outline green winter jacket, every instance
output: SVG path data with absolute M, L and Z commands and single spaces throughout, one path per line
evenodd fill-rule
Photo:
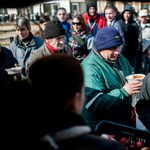
M 111 61 L 111 62 L 103 59 L 99 54 L 99 56 L 92 51 L 85 59 L 81 64 L 84 72 L 85 95 L 85 102 L 83 110 L 81 115 L 84 120 L 92 129 L 94 131 L 96 124 L 102 120 L 108 120 L 120 123 L 127 123 L 126 121 L 130 118 L 131 98 L 128 94 L 123 87 L 126 81 L 125 77 L 133 73 L 133 69 L 130 65 L 128 61 L 126 59 L 122 54 L 119 54 L 118 58 L 115 62 Z

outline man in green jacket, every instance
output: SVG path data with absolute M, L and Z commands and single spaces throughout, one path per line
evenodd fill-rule
M 96 126 L 100 121 L 104 120 L 108 120 L 119 123 L 124 124 L 130 125 L 131 103 L 131 94 L 138 93 L 141 86 L 140 82 L 135 82 L 127 83 L 127 82 L 125 77 L 133 73 L 133 69 L 129 63 L 123 55 L 119 53 L 120 51 L 120 47 L 123 43 L 122 38 L 119 33 L 118 30 L 113 27 L 106 27 L 98 31 L 92 51 L 85 59 L 81 64 L 84 72 L 85 94 L 85 102 L 83 110 L 81 114 L 84 120 L 92 129 L 94 131 Z

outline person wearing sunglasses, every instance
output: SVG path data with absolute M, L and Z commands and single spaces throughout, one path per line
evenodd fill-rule
M 87 25 L 88 31 L 95 37 L 96 37 L 97 32 L 101 29 L 106 26 L 106 22 L 104 16 L 97 13 L 96 10 L 96 5 L 92 2 L 88 2 L 87 5 L 87 11 L 83 16 L 84 19 Z
M 70 48 L 71 48 L 74 55 L 80 62 L 82 62 L 84 58 L 88 55 L 91 50 L 93 44 L 94 38 L 87 30 L 87 27 L 85 22 L 82 16 L 83 15 L 77 14 L 73 17 L 73 19 L 71 29 L 72 32 L 71 33 L 68 39 L 68 46 L 70 46 Z

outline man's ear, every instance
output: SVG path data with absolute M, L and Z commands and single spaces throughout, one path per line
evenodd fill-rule
M 79 107 L 80 104 L 80 96 L 81 96 L 79 92 L 77 92 L 74 96 L 73 100 L 73 104 L 74 112 L 78 113 L 76 114 L 80 113 L 79 110 L 80 105 Z
M 31 27 L 30 25 L 28 30 L 31 31 Z
M 79 100 L 80 94 L 79 92 L 75 94 L 67 103 L 64 108 L 64 110 L 76 113 L 78 113 L 79 104 Z

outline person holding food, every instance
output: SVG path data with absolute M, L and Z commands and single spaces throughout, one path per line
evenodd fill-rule
M 17 66 L 17 62 L 18 64 L 17 60 L 13 57 L 13 55 L 10 50 L 0 45 L 0 92 L 1 94 L 2 87 L 7 83 L 12 80 L 13 80 L 13 76 L 9 76 L 5 70 L 6 69 L 11 68 Z
M 31 56 L 34 52 L 36 50 L 40 47 L 42 46 L 44 41 L 40 38 L 38 37 L 34 37 L 32 33 L 31 32 L 31 28 L 29 20 L 24 17 L 19 17 L 15 20 L 14 24 L 15 30 L 16 28 L 17 35 L 15 39 L 11 44 L 10 42 L 9 48 L 13 54 L 13 56 L 17 59 L 19 68 L 20 67 L 23 67 L 22 76 L 22 78 L 26 77 L 27 73 L 26 74 L 27 65 L 30 60 Z
M 120 47 L 123 43 L 122 38 L 118 31 L 115 27 L 106 27 L 98 31 L 95 41 L 95 44 L 93 45 L 92 52 L 85 58 L 81 64 L 84 72 L 85 96 L 85 101 L 82 113 L 81 114 L 84 120 L 92 129 L 94 131 L 95 127 L 99 122 L 103 120 L 107 120 L 119 123 L 124 124 L 130 125 L 131 107 L 131 95 L 135 93 L 139 93 L 141 86 L 140 81 L 127 83 L 127 81 L 125 77 L 133 73 L 133 69 L 127 60 L 120 52 Z

